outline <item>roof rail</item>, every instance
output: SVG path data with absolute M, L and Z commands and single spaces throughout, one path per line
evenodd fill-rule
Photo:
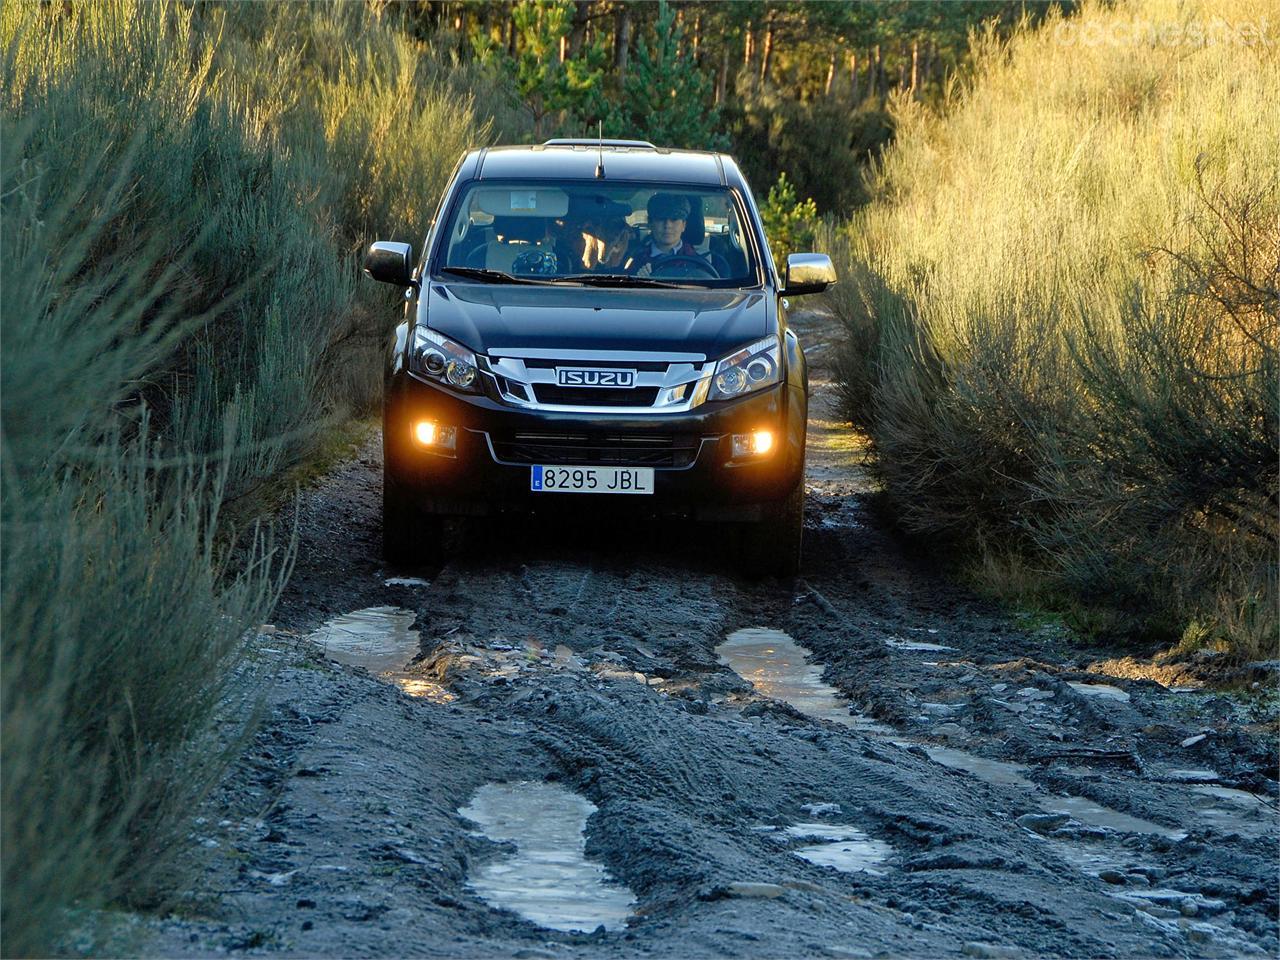
M 640 140 L 568 138 L 546 140 L 542 146 L 574 146 L 595 147 L 600 146 L 607 147 L 645 149 L 658 149 L 653 143 Z

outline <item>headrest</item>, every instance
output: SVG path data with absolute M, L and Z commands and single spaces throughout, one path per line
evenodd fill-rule
M 706 236 L 705 223 L 702 206 L 702 198 L 698 196 L 691 196 L 686 198 L 690 206 L 690 211 L 686 219 L 686 226 L 682 236 L 683 240 L 692 246 L 696 246 L 703 242 Z

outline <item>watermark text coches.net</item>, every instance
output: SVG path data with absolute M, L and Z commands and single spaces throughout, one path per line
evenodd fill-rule
M 1256 21 L 1232 21 L 1215 17 L 1185 22 L 1167 21 L 1136 21 L 1105 24 L 1096 21 L 1078 22 L 1064 19 L 1054 26 L 1053 35 L 1056 42 L 1071 46 L 1130 46 L 1134 45 L 1200 47 L 1218 45 L 1249 46 L 1272 46 L 1277 39 L 1267 18 Z

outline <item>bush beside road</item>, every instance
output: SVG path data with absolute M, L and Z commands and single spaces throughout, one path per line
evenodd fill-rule
M 874 439 L 877 463 L 903 527 L 924 538 L 951 543 L 979 583 L 1023 605 L 1067 609 L 1078 626 L 1114 637 L 1165 638 L 1257 659 L 1276 656 L 1277 408 L 1280 212 L 1274 116 L 1280 61 L 1266 3 L 1186 4 L 1153 1 L 1121 8 L 1087 5 L 1076 17 L 1021 31 L 1007 44 L 982 40 L 974 75 L 941 114 L 904 99 L 897 104 L 898 143 L 884 158 L 872 204 L 838 231 L 843 281 L 831 297 L 848 333 L 842 368 L 847 414 Z

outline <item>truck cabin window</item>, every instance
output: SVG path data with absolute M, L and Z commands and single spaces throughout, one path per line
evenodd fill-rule
M 729 189 L 630 183 L 613 185 L 575 181 L 485 182 L 472 183 L 455 205 L 446 239 L 435 266 L 436 272 L 470 274 L 501 282 L 503 274 L 514 278 L 588 282 L 618 278 L 650 278 L 682 285 L 735 288 L 759 283 L 756 255 L 740 218 L 735 197 Z

